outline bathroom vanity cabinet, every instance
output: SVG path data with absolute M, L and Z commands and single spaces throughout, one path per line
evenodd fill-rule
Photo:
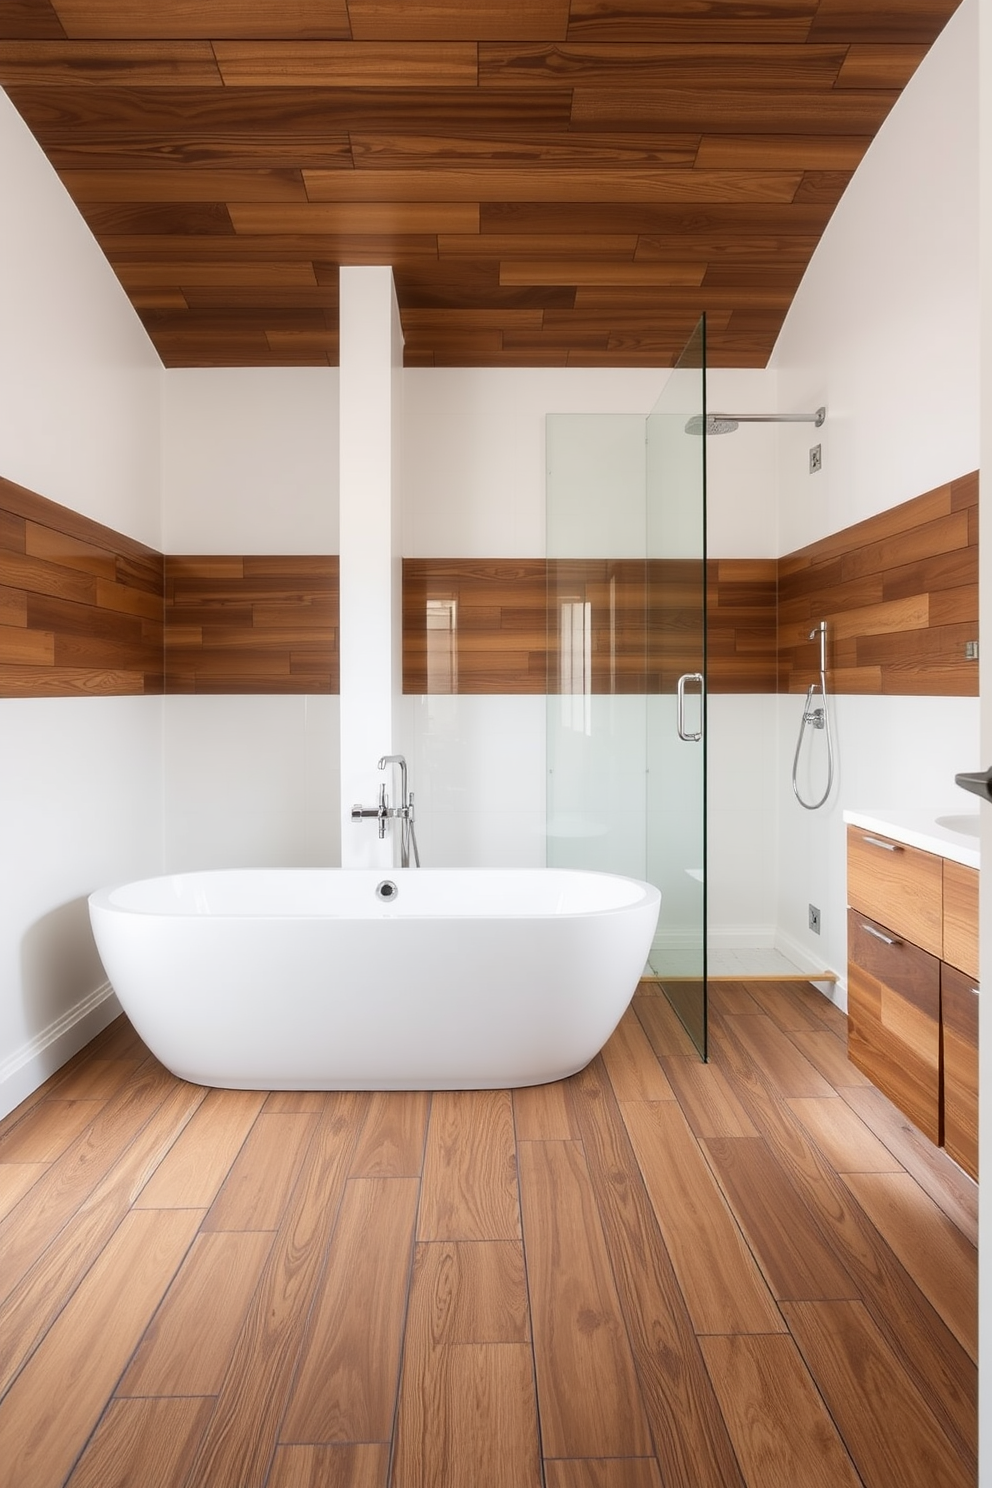
M 881 831 L 867 818 L 845 813 L 848 824 L 848 1043 L 850 1059 L 935 1143 L 941 1144 L 968 1173 L 977 1178 L 978 1028 L 978 868 L 943 854 L 941 836 L 927 837 L 916 831 L 900 834 L 898 826 L 886 821 Z M 962 857 L 977 859 L 977 852 L 952 850 Z M 925 840 L 933 852 L 904 839 Z

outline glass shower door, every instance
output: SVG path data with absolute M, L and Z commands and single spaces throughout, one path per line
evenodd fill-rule
M 706 913 L 706 618 L 705 322 L 700 321 L 647 421 L 646 454 L 647 526 L 647 699 L 646 878 L 661 889 L 662 907 L 649 966 L 704 1060 L 707 1056 Z

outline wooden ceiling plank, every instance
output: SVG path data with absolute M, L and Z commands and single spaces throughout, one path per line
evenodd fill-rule
M 339 349 L 339 336 L 336 330 L 314 331 L 272 330 L 265 333 L 267 342 L 271 350 L 285 354 L 314 353 L 320 352 L 337 354 Z
M 659 88 L 756 91 L 830 90 L 834 85 L 846 57 L 846 46 L 722 44 L 716 36 L 707 45 L 664 45 L 641 39 L 635 43 L 542 43 L 503 45 L 479 44 L 479 83 L 482 88 L 496 87 L 547 86 L 654 89 Z
M 2 0 L 0 7 L 0 34 L 10 39 L 41 40 L 56 40 L 65 38 L 65 32 L 50 0 Z
M 553 332 L 547 331 L 533 332 L 508 329 L 503 332 L 502 343 L 504 351 L 548 351 L 553 349 L 561 351 L 579 349 L 591 352 L 606 351 L 609 340 L 609 333 L 581 328 L 559 328 Z
M 145 311 L 182 311 L 189 308 L 186 298 L 181 290 L 169 288 L 163 289 L 139 290 L 131 292 L 129 297 L 133 306 L 139 313 Z
M 346 39 L 351 35 L 346 0 L 153 0 L 54 0 L 54 7 L 68 36 L 76 38 L 118 37 L 125 38 L 211 38 L 228 37 Z
M 875 134 L 898 96 L 897 90 L 839 89 L 828 91 L 709 91 L 701 89 L 601 89 L 582 86 L 572 90 L 572 126 L 589 125 L 599 130 L 648 129 L 657 132 L 676 130 L 739 134 L 777 132 L 793 134 Z
M 233 87 L 407 88 L 475 87 L 478 80 L 476 45 L 463 42 L 344 41 L 340 42 L 246 42 L 216 41 L 213 48 L 224 84 Z
M 551 173 L 491 168 L 483 172 L 471 170 L 403 171 L 303 172 L 309 199 L 314 202 L 397 201 L 475 201 L 599 202 L 728 201 L 753 200 L 791 203 L 800 185 L 801 171 L 725 171 L 634 169 L 577 169 Z
M 540 233 L 629 232 L 679 235 L 688 229 L 700 233 L 718 233 L 729 238 L 768 233 L 822 233 L 831 212 L 822 206 L 756 203 L 637 204 L 612 203 L 608 208 L 596 203 L 535 203 L 499 202 L 481 204 L 480 229 L 483 233 Z
M 811 171 L 805 171 L 795 197 L 796 204 L 811 203 L 822 203 L 831 207 L 835 206 L 850 182 L 853 172 L 833 171 Z
M 237 233 L 308 233 L 324 231 L 339 233 L 414 233 L 473 232 L 479 229 L 479 208 L 475 202 L 410 202 L 373 201 L 367 202 L 315 203 L 282 207 L 231 202 L 228 208 Z
M 401 319 L 405 331 L 415 330 L 422 332 L 447 329 L 494 329 L 538 330 L 542 328 L 544 312 L 539 309 L 421 309 L 411 308 L 401 312 Z
M 663 8 L 654 0 L 571 0 L 568 40 L 632 41 L 647 40 L 663 43 L 751 42 L 758 39 L 767 44 L 796 44 L 806 41 L 819 0 L 765 0 L 758 15 L 755 5 L 734 0 L 720 0 L 719 4 L 700 4 L 698 0 L 667 0 Z
M 216 285 L 190 285 L 187 281 L 182 292 L 191 311 L 251 313 L 260 305 L 264 305 L 266 312 L 273 310 L 319 310 L 327 312 L 336 317 L 339 303 L 337 284 L 296 285 L 287 287 L 264 286 L 264 295 L 259 287 L 227 283 Z
M 819 240 L 816 234 L 732 236 L 715 232 L 707 235 L 690 233 L 659 236 L 644 233 L 638 237 L 634 258 L 637 262 L 669 258 L 693 258 L 712 262 L 769 262 L 788 261 L 806 264 L 813 254 Z
M 642 331 L 646 334 L 670 339 L 684 327 L 683 343 L 698 320 L 698 314 L 692 309 L 665 311 L 656 308 L 649 311 L 643 308 L 635 309 L 605 309 L 565 310 L 549 309 L 543 312 L 545 329 L 550 330 L 575 326 L 590 330 L 607 331 L 611 329 L 621 330 Z M 715 311 L 707 315 L 707 323 L 710 328 L 725 329 L 730 325 L 731 313 Z
M 957 7 L 961 0 L 891 0 L 865 5 L 859 0 L 820 0 L 810 27 L 809 40 L 816 42 L 842 40 L 848 43 L 913 44 L 931 45 Z
M 564 39 L 568 22 L 569 0 L 418 0 L 414 5 L 408 0 L 348 0 L 352 31 L 356 39 L 432 40 Z
M 383 262 L 390 261 L 391 256 L 437 255 L 437 238 L 428 234 L 372 234 L 318 233 L 300 234 L 280 233 L 223 237 L 197 236 L 194 244 L 187 235 L 121 234 L 102 236 L 101 245 L 111 263 L 126 261 L 167 261 L 173 258 L 188 259 L 194 248 L 200 262 L 214 259 L 263 260 L 299 258 L 309 260 L 349 249 L 381 253 Z
M 704 280 L 707 265 L 699 263 L 672 263 L 664 262 L 643 264 L 578 260 L 564 261 L 519 261 L 509 260 L 500 263 L 499 281 L 501 285 L 558 284 L 581 286 L 651 287 L 658 286 L 698 287 Z
M 696 161 L 697 168 L 720 170 L 855 170 L 873 139 L 871 134 L 832 137 L 827 135 L 741 135 L 714 134 L 701 136 Z
M 891 44 L 887 45 L 857 44 L 849 47 L 837 80 L 837 87 L 885 89 L 905 87 L 928 50 L 926 45 Z
M 228 169 L 353 169 L 351 141 L 346 133 L 297 140 L 254 134 L 248 131 L 237 135 L 193 137 L 178 134 L 94 133 L 73 130 L 61 136 L 55 130 L 46 136 L 46 155 L 56 170 L 83 168 L 111 170 L 169 167 L 195 170 L 199 168 Z
M 655 308 L 678 309 L 693 312 L 697 317 L 705 311 L 734 310 L 742 306 L 765 309 L 787 309 L 793 297 L 788 290 L 753 288 L 741 293 L 718 288 L 693 291 L 676 287 L 668 289 L 662 287 L 643 289 L 608 286 L 579 286 L 575 293 L 575 310 L 597 309 L 641 310 L 647 320 Z
M 517 257 L 534 260 L 544 258 L 614 258 L 621 261 L 633 261 L 639 240 L 635 234 L 591 234 L 440 234 L 437 241 L 439 257 L 482 257 L 503 259 Z M 691 254 L 681 256 L 697 257 Z
M 6 87 L 17 84 L 63 87 L 131 85 L 137 82 L 146 87 L 221 87 L 223 82 L 209 42 L 83 42 L 0 40 L 0 84 Z
M 248 263 L 239 262 L 219 263 L 170 261 L 162 263 L 117 264 L 114 269 L 126 289 L 134 289 L 189 285 L 292 286 L 317 285 L 312 264 L 295 262 Z
M 225 203 L 141 203 L 133 204 L 76 202 L 81 214 L 106 251 L 107 236 L 146 235 L 148 239 L 165 236 L 185 242 L 184 255 L 188 256 L 195 242 L 197 253 L 203 253 L 205 244 L 219 242 L 231 245 L 235 238 L 234 228 Z
M 233 200 L 248 203 L 305 203 L 307 199 L 301 173 L 293 170 L 254 170 L 234 171 L 202 170 L 195 172 L 172 169 L 150 169 L 129 171 L 68 170 L 60 178 L 75 201 L 116 203 L 201 202 Z
M 560 132 L 554 134 L 506 133 L 493 137 L 466 135 L 368 134 L 356 131 L 351 137 L 355 166 L 362 169 L 390 170 L 428 165 L 433 168 L 546 167 L 555 169 L 602 165 L 678 167 L 695 164 L 700 135 L 684 133 L 660 135 L 567 135 Z

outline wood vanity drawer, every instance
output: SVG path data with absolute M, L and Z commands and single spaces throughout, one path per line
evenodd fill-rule
M 978 1179 L 978 1037 L 979 1003 L 976 979 L 944 963 L 941 968 L 944 1093 L 944 1144 L 947 1151 L 974 1179 Z
M 848 918 L 849 954 L 848 1000 L 848 1046 L 850 1059 L 937 1145 L 941 1140 L 941 1080 L 940 959 L 906 941 L 891 928 L 851 909 Z
M 979 947 L 978 928 L 979 906 L 979 871 L 948 859 L 943 863 L 943 960 L 961 971 L 975 983 L 979 975 Z
M 855 826 L 848 826 L 848 901 L 866 915 L 939 958 L 943 952 L 943 859 Z

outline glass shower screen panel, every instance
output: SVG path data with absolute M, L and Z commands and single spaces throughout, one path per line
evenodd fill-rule
M 706 927 L 706 532 L 705 427 L 705 325 L 700 322 L 647 421 L 646 458 L 647 639 L 646 756 L 646 878 L 661 888 L 662 904 L 650 967 L 704 1060 L 707 1050 Z

